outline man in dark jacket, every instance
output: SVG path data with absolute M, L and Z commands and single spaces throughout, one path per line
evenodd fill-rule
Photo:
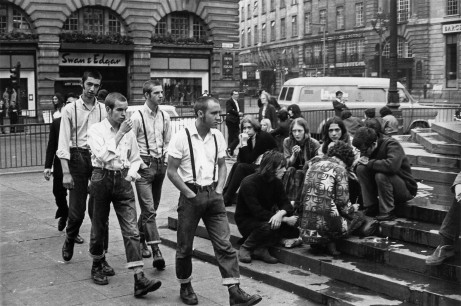
M 366 215 L 375 216 L 378 221 L 391 220 L 395 218 L 394 212 L 395 204 L 405 202 L 413 198 L 417 192 L 417 184 L 412 175 L 409 161 L 402 147 L 398 141 L 390 137 L 378 138 L 375 130 L 365 127 L 361 127 L 357 131 L 353 140 L 353 145 L 362 153 L 356 168 L 356 173 L 361 187 Z
M 237 90 L 233 90 L 230 99 L 226 101 L 226 124 L 228 131 L 228 147 L 226 152 L 228 156 L 233 156 L 234 151 L 238 144 L 238 140 L 239 128 L 240 117 L 243 113 L 240 111 L 238 103 L 239 94 Z
M 299 237 L 299 232 L 295 226 L 298 216 L 292 216 L 293 208 L 284 190 L 281 179 L 285 171 L 285 160 L 282 153 L 275 151 L 269 151 L 263 155 L 258 172 L 247 176 L 242 182 L 239 193 L 235 216 L 236 223 L 244 241 L 239 252 L 239 261 L 246 263 L 251 262 L 251 258 L 259 259 L 269 263 L 276 263 L 279 261 L 268 253 L 268 248 L 278 243 L 282 237 L 291 238 Z
M 338 90 L 336 93 L 336 98 L 332 101 L 334 110 L 335 112 L 335 116 L 341 117 L 342 111 L 345 109 L 347 109 L 347 107 L 345 103 L 342 98 L 343 96 L 343 92 Z

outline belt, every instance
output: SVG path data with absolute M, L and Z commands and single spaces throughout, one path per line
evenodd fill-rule
M 116 175 L 125 176 L 126 172 L 127 174 L 128 169 L 112 170 L 104 168 L 97 167 L 93 167 L 94 171 L 95 170 L 103 171 L 111 175 Z
M 216 183 L 213 183 L 209 185 L 203 186 L 191 183 L 185 183 L 188 188 L 192 190 L 194 193 L 207 191 L 211 191 L 215 190 L 216 186 Z
M 141 160 L 142 158 L 143 162 L 149 165 L 150 165 L 150 163 L 154 162 L 159 163 L 163 163 L 163 158 L 156 158 L 151 156 L 147 156 L 141 155 Z
M 78 147 L 71 147 L 70 150 L 70 152 L 78 152 L 90 154 L 90 153 L 89 149 L 82 148 Z

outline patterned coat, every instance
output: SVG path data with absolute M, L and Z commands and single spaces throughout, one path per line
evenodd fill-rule
M 330 240 L 340 238 L 347 235 L 348 227 L 347 220 L 351 220 L 354 214 L 354 210 L 349 200 L 348 173 L 344 163 L 339 159 L 335 157 L 316 157 L 311 160 L 311 164 L 306 174 L 304 183 L 302 203 L 303 207 L 303 212 L 301 222 L 301 229 L 313 230 L 317 230 L 319 235 Z

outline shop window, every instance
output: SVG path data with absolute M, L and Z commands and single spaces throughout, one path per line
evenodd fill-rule
M 0 33 L 5 34 L 10 32 L 15 31 L 31 34 L 31 30 L 32 28 L 29 19 L 25 13 L 20 9 L 12 5 L 8 4 L 0 4 Z
M 201 18 L 193 14 L 186 13 L 180 12 L 176 12 L 168 15 L 159 20 L 155 28 L 155 34 L 159 36 L 165 36 L 171 34 L 172 37 L 177 38 L 186 38 L 205 39 L 209 36 L 209 32 L 208 28 Z
M 311 14 L 310 12 L 306 12 L 304 16 L 304 34 L 310 34 L 312 31 L 311 25 L 312 21 Z
M 453 15 L 457 15 L 459 14 L 459 10 L 460 2 L 459 0 L 446 0 L 446 13 L 448 16 Z
M 336 55 L 335 53 L 337 63 L 352 62 L 356 62 L 363 61 L 365 56 L 364 53 L 364 39 L 358 40 L 340 41 L 336 43 Z
M 304 63 L 307 64 L 312 64 L 313 62 L 313 52 L 312 47 L 313 46 L 309 45 L 305 47 L 304 56 Z
M 92 7 L 85 7 L 75 12 L 70 16 L 68 17 L 63 26 L 63 31 L 66 32 L 80 31 L 85 33 L 102 35 L 107 34 L 116 34 L 125 35 L 126 31 L 119 17 L 108 9 L 90 6 Z
M 167 31 L 166 32 L 167 26 L 166 19 L 161 19 L 157 24 L 155 28 L 155 34 L 160 35 L 166 35 Z
M 355 8 L 355 26 L 363 26 L 364 24 L 363 4 L 364 3 L 356 3 Z
M 446 38 L 446 77 L 447 81 L 446 88 L 452 88 L 457 86 L 458 62 L 457 57 L 458 59 L 457 44 L 457 35 L 447 35 Z
M 343 30 L 345 26 L 344 23 L 344 7 L 341 6 L 336 8 L 336 29 L 341 30 L 342 28 Z

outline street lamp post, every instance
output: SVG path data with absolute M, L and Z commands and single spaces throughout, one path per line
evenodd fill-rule
M 382 77 L 382 37 L 383 35 L 386 31 L 388 27 L 389 22 L 384 13 L 383 13 L 381 7 L 376 15 L 376 19 L 372 19 L 371 22 L 373 29 L 378 35 L 379 37 L 379 57 L 378 55 L 379 64 L 378 77 Z
M 325 76 L 326 68 L 326 32 L 326 24 L 324 23 L 311 23 L 311 25 L 313 25 L 322 26 L 323 30 L 323 66 L 323 76 Z

